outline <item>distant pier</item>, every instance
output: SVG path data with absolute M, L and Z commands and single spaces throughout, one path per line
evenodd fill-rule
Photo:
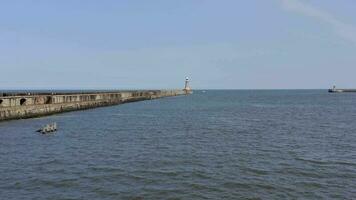
M 36 117 L 58 113 L 80 110 L 93 108 L 120 104 L 130 102 L 154 99 L 159 98 L 182 95 L 186 95 L 190 93 L 184 90 L 132 90 L 130 91 L 118 91 L 104 92 L 82 93 L 4 93 L 0 93 L 0 121 L 7 120 L 29 118 Z
M 352 92 L 356 92 L 356 89 L 329 89 L 328 91 L 331 93 L 345 93 Z
M 355 93 L 356 91 L 356 89 L 339 89 L 334 86 L 333 87 L 333 88 L 328 90 L 329 93 Z

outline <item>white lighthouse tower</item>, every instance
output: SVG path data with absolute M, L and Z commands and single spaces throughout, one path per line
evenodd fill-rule
M 187 76 L 185 80 L 185 85 L 184 90 L 186 94 L 188 94 L 192 93 L 191 89 L 189 85 L 189 79 Z

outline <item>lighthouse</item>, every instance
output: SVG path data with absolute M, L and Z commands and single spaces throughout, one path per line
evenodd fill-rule
M 183 90 L 184 90 L 186 94 L 188 94 L 192 93 L 191 88 L 189 86 L 189 79 L 190 78 L 186 77 L 185 82 L 185 86 Z

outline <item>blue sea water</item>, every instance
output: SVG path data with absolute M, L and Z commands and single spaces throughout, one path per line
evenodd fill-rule
M 39 118 L 4 122 L 0 122 L 0 199 L 8 200 L 13 199 L 356 199 L 356 93 L 330 94 L 323 90 L 207 90 L 206 92 L 198 91 L 189 96 L 180 96 L 67 113 Z M 34 131 L 49 122 L 57 122 L 59 129 L 55 134 L 42 135 Z

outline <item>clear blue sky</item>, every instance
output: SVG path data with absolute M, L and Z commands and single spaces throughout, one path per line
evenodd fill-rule
M 0 89 L 18 89 L 22 88 L 41 89 L 47 88 L 62 89 L 169 88 L 183 88 L 185 75 L 191 77 L 192 88 L 218 88 L 241 89 L 259 88 L 263 89 L 278 88 L 327 88 L 335 84 L 341 87 L 356 87 L 356 1 L 352 0 L 166 0 L 46 0 L 1 0 L 0 5 Z

